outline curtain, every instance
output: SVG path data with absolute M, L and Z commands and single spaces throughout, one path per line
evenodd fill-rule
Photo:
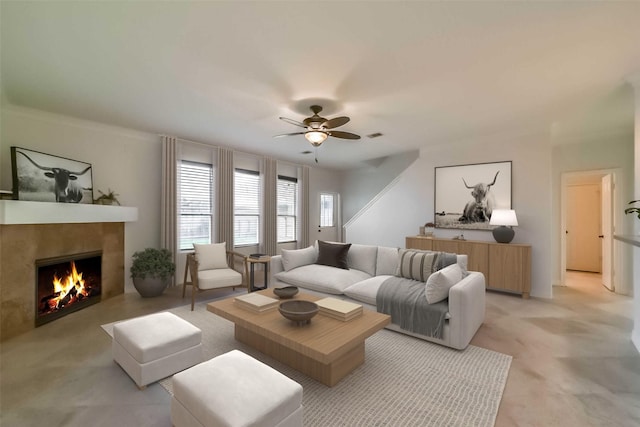
M 178 173 L 177 168 L 177 138 L 169 136 L 161 136 L 162 146 L 162 183 L 161 206 L 161 247 L 170 251 L 172 255 L 172 259 L 175 264 L 176 261 L 177 239 L 177 228 L 178 224 L 177 219 L 177 177 Z M 176 285 L 175 274 L 171 281 L 171 285 Z
M 226 242 L 226 246 L 228 250 L 233 250 L 234 246 L 234 156 L 234 151 L 226 148 L 219 148 L 218 186 L 217 221 L 217 227 L 218 242 Z
M 305 165 L 306 166 L 302 166 L 302 176 L 300 188 L 300 219 L 299 242 L 300 248 L 307 248 L 310 244 L 310 239 L 309 228 L 310 224 L 309 199 L 310 195 L 309 193 L 310 167 Z
M 265 157 L 264 182 L 264 252 L 269 255 L 276 255 L 277 251 L 277 165 L 277 161 L 269 157 Z

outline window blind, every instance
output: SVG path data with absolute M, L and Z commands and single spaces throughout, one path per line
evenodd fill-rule
M 257 245 L 259 241 L 260 207 L 260 177 L 259 172 L 241 169 L 236 169 L 234 173 L 234 246 L 253 245 Z
M 277 182 L 277 242 L 287 242 L 296 241 L 297 204 L 298 184 L 296 178 L 288 177 L 279 175 Z
M 179 249 L 184 250 L 193 249 L 193 243 L 202 244 L 211 243 L 212 225 L 214 177 L 212 165 L 186 161 L 181 161 L 179 175 L 180 181 L 180 193 L 179 210 L 180 214 L 179 237 Z

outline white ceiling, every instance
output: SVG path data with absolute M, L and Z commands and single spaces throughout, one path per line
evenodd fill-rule
M 572 134 L 633 127 L 633 98 L 624 78 L 640 70 L 640 2 L 327 2 L 296 1 L 292 2 L 151 2 L 14 2 L 0 1 L 2 94 L 9 103 L 147 131 L 269 155 L 298 162 L 313 162 L 313 156 L 299 154 L 311 147 L 302 136 L 275 139 L 271 136 L 300 129 L 277 119 L 280 115 L 299 120 L 309 115 L 307 99 L 321 99 L 325 117 L 348 115 L 352 121 L 339 129 L 364 136 L 358 142 L 329 138 L 318 151 L 321 166 L 339 168 L 359 166 L 365 161 L 434 144 L 442 144 L 508 130 L 548 129 L 560 140 Z M 364 135 L 380 131 L 385 136 L 372 140 Z

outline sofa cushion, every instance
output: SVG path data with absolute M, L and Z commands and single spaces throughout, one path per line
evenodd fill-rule
M 428 303 L 433 304 L 448 298 L 450 288 L 460 281 L 464 277 L 464 273 L 459 264 L 453 264 L 431 274 L 426 281 L 425 290 L 425 295 Z
M 317 264 L 334 267 L 342 269 L 348 269 L 348 261 L 347 263 L 348 254 L 351 244 L 342 244 L 330 243 L 322 241 L 318 241 L 318 256 L 315 264 Z
M 432 273 L 449 265 L 457 262 L 457 255 L 441 252 L 400 249 L 399 254 L 398 268 L 395 276 L 416 280 L 424 283 Z
M 348 287 L 344 290 L 344 294 L 357 301 L 369 304 L 375 306 L 376 304 L 376 297 L 379 287 L 384 281 L 393 276 L 391 275 L 382 275 L 369 278 L 356 283 Z
M 282 249 L 282 262 L 284 270 L 287 271 L 298 267 L 315 263 L 317 256 L 317 251 L 315 247 L 311 246 L 303 249 L 290 250 Z
M 330 294 L 342 294 L 346 288 L 353 284 L 371 277 L 369 275 L 361 271 L 353 269 L 349 270 L 340 269 L 323 265 L 311 264 L 288 271 L 283 271 L 275 274 L 274 277 L 278 280 L 296 286 Z
M 198 261 L 198 271 L 222 268 L 228 268 L 226 253 L 226 241 L 225 243 L 209 244 L 193 244 L 195 250 L 196 258 Z
M 386 247 L 378 247 L 377 255 L 376 270 L 375 275 L 395 275 L 397 270 L 398 264 L 398 248 Z
M 348 252 L 347 261 L 350 269 L 356 269 L 365 272 L 371 276 L 376 275 L 376 266 L 378 247 L 376 246 L 356 244 L 352 244 Z

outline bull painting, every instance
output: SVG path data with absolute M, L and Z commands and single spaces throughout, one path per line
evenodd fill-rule
M 90 164 L 17 147 L 11 147 L 13 177 L 14 197 L 21 200 L 42 201 L 49 201 L 63 203 L 83 203 L 88 204 L 93 203 L 91 168 Z
M 490 223 L 491 216 L 494 209 L 511 209 L 511 169 L 512 161 L 440 167 L 435 167 L 435 188 L 434 221 L 437 228 L 445 228 L 490 230 L 494 227 Z
M 499 170 L 495 175 L 493 181 L 490 183 L 478 183 L 473 186 L 469 186 L 466 181 L 462 178 L 466 188 L 473 190 L 471 193 L 473 199 L 466 203 L 463 211 L 463 215 L 458 220 L 464 223 L 479 222 L 487 222 L 490 220 L 495 202 L 493 194 L 490 190 L 495 183 L 499 173 Z

